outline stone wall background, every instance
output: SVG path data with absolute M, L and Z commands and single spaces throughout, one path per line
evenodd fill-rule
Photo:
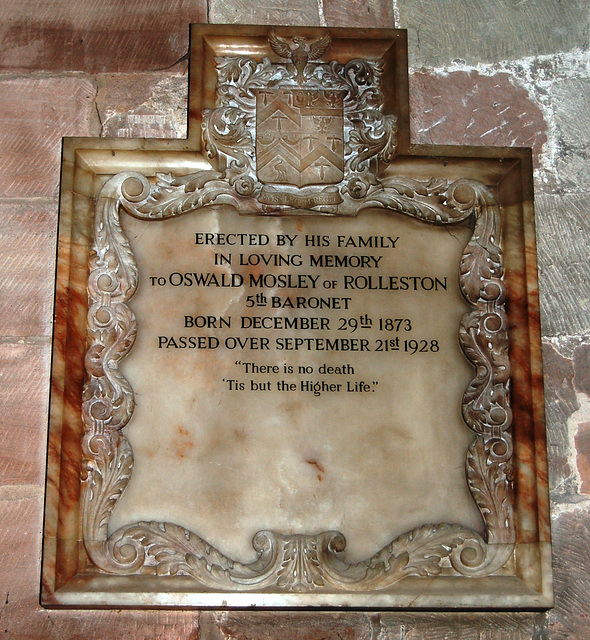
M 582 639 L 590 637 L 590 272 L 588 262 L 590 235 L 590 8 L 586 0 L 356 0 L 126 0 L 20 0 L 0 0 L 0 632 L 7 638 L 253 640 L 467 640 Z M 556 607 L 547 613 L 518 614 L 390 613 L 91 611 L 45 611 L 38 604 L 54 268 L 61 136 L 185 137 L 186 121 L 188 23 L 205 22 L 397 27 L 408 28 L 411 74 L 412 141 L 429 143 L 532 146 L 535 154 L 535 179 L 553 524 Z

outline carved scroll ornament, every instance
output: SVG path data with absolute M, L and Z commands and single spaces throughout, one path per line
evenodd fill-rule
M 152 181 L 137 172 L 121 172 L 105 184 L 96 203 L 93 252 L 88 283 L 88 349 L 86 357 L 87 384 L 84 391 L 83 536 L 88 557 L 100 570 L 115 574 L 189 575 L 205 588 L 232 591 L 260 590 L 271 587 L 294 592 L 317 590 L 358 592 L 385 589 L 406 577 L 435 575 L 484 576 L 499 571 L 512 556 L 514 545 L 509 387 L 508 333 L 501 252 L 500 213 L 492 192 L 479 182 L 463 179 L 421 181 L 400 177 L 377 180 L 377 161 L 389 162 L 395 147 L 395 118 L 382 114 L 378 81 L 380 64 L 359 60 L 299 65 L 299 69 L 241 57 L 219 59 L 218 107 L 206 114 L 203 136 L 209 157 L 222 157 L 225 169 L 201 171 L 187 176 L 159 175 Z M 474 437 L 466 456 L 466 478 L 485 525 L 485 535 L 453 523 L 425 524 L 396 538 L 371 557 L 353 564 L 346 563 L 345 537 L 337 531 L 292 535 L 271 531 L 258 531 L 252 542 L 258 558 L 248 565 L 228 557 L 195 533 L 169 522 L 135 522 L 108 534 L 109 519 L 133 471 L 133 453 L 123 430 L 134 412 L 134 392 L 119 370 L 119 362 L 132 349 L 138 326 L 129 304 L 138 284 L 137 264 L 119 221 L 121 211 L 145 221 L 174 217 L 217 204 L 230 204 L 242 213 L 271 214 L 306 209 L 305 213 L 351 215 L 368 208 L 380 208 L 436 225 L 448 225 L 474 218 L 474 231 L 462 255 L 459 279 L 462 294 L 472 309 L 460 320 L 459 341 L 476 374 L 463 395 L 462 414 Z M 333 167 L 317 168 L 318 181 L 299 187 L 296 182 L 305 181 L 305 118 L 329 117 L 312 113 L 316 104 L 321 114 L 342 109 L 340 141 L 338 122 L 331 131 L 334 149 L 342 148 L 341 178 L 337 183 L 321 182 L 321 175 L 338 175 L 338 156 L 333 154 Z M 264 182 L 264 169 L 257 164 L 265 132 L 279 150 L 286 135 L 298 136 L 299 156 L 289 158 L 293 170 L 275 171 L 276 183 Z M 255 125 L 271 112 L 297 120 L 300 128 L 262 131 L 262 143 Z M 263 92 L 270 87 L 274 93 L 265 99 Z M 268 204 L 274 193 L 279 204 Z

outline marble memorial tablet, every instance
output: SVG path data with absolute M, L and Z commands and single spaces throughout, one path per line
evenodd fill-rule
M 529 150 L 410 146 L 409 141 L 405 31 L 207 26 L 192 29 L 189 137 L 182 141 L 66 139 L 64 145 L 51 405 L 42 602 L 47 606 L 542 608 L 551 605 L 552 594 L 530 155 Z

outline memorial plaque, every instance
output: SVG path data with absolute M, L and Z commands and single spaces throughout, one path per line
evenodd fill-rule
M 405 31 L 206 26 L 192 29 L 189 136 L 185 141 L 66 139 L 64 143 L 49 446 L 42 602 L 47 606 L 534 608 L 550 607 L 552 596 L 530 154 L 528 150 L 409 145 Z

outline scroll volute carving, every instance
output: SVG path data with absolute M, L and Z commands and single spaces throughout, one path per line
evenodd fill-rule
M 495 573 L 511 558 L 514 546 L 511 415 L 509 400 L 510 371 L 499 209 L 493 192 L 479 181 L 439 179 L 417 180 L 400 176 L 379 178 L 378 164 L 391 162 L 396 150 L 396 117 L 383 111 L 382 63 L 358 59 L 343 63 L 322 58 L 329 49 L 329 34 L 315 40 L 279 38 L 271 29 L 268 42 L 282 62 L 238 56 L 217 59 L 218 83 L 216 108 L 203 112 L 203 147 L 210 158 L 223 157 L 222 170 L 202 170 L 189 175 L 158 174 L 153 180 L 134 172 L 121 172 L 105 184 L 96 203 L 93 254 L 90 262 L 88 327 L 87 382 L 84 392 L 83 534 L 88 557 L 102 571 L 120 575 L 144 572 L 149 568 L 158 575 L 188 575 L 204 588 L 232 591 L 271 589 L 291 592 L 384 590 L 408 576 L 483 576 Z M 203 207 L 232 205 L 238 212 L 248 214 L 355 215 L 366 209 L 381 209 L 436 225 L 449 225 L 473 218 L 474 232 L 463 252 L 459 272 L 460 289 L 470 308 L 457 327 L 460 344 L 475 373 L 462 399 L 463 416 L 474 437 L 466 455 L 466 480 L 485 523 L 485 535 L 454 523 L 427 523 L 395 538 L 374 555 L 358 563 L 346 563 L 346 539 L 338 531 L 294 535 L 262 530 L 253 538 L 256 560 L 246 565 L 221 553 L 212 543 L 174 523 L 139 521 L 109 533 L 108 522 L 133 472 L 133 454 L 124 430 L 134 411 L 134 391 L 119 369 L 120 360 L 132 349 L 138 327 L 129 303 L 137 288 L 138 266 L 118 219 L 123 212 L 147 222 L 190 214 Z

